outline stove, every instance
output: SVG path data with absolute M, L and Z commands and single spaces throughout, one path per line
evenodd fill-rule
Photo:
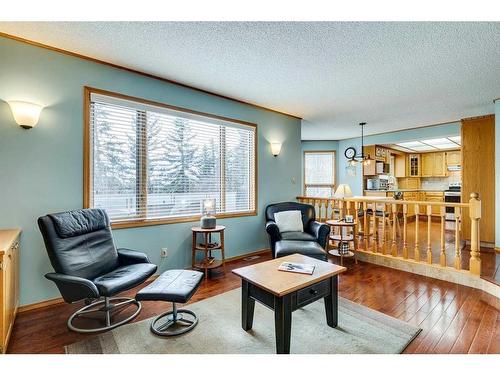
M 461 182 L 454 182 L 449 184 L 448 189 L 444 193 L 444 201 L 451 203 L 461 203 Z M 446 207 L 445 220 L 455 220 L 455 207 Z

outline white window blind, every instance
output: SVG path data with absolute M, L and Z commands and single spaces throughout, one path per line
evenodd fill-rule
M 90 97 L 89 120 L 90 160 L 89 207 L 105 208 L 113 222 L 171 219 L 199 216 L 202 198 L 216 198 L 216 210 L 218 214 L 240 214 L 255 212 L 255 147 L 256 127 L 249 125 L 113 97 L 92 93 Z
M 304 192 L 306 196 L 315 197 L 333 197 L 335 186 L 335 153 L 332 151 L 310 152 L 308 151 L 304 153 Z

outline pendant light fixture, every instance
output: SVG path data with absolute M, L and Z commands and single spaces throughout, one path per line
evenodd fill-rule
M 373 160 L 370 155 L 371 154 L 365 155 L 364 152 L 364 127 L 366 124 L 366 122 L 362 122 L 358 124 L 361 126 L 361 153 L 353 156 L 352 158 L 348 160 L 348 165 L 349 167 L 353 167 L 357 165 L 357 164 L 361 162 L 365 166 L 367 166 L 371 164 Z

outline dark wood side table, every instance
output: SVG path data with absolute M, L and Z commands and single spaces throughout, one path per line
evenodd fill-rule
M 209 270 L 222 266 L 224 270 L 224 275 L 226 272 L 225 264 L 224 241 L 224 234 L 225 226 L 218 225 L 212 229 L 204 229 L 200 227 L 192 227 L 192 268 L 203 270 L 205 274 L 205 280 L 207 280 Z M 196 251 L 204 251 L 204 259 L 200 262 L 196 262 Z M 220 243 L 212 243 L 212 234 L 217 234 L 218 232 Z M 212 251 L 221 251 L 221 259 L 215 259 L 212 255 Z M 203 242 L 198 243 L 198 233 L 203 237 Z
M 275 319 L 276 351 L 279 354 L 290 354 L 292 312 L 324 297 L 327 326 L 335 328 L 338 322 L 338 274 L 344 272 L 347 268 L 298 254 L 294 254 L 284 257 L 275 259 L 249 266 L 236 269 L 231 271 L 242 278 L 242 328 L 246 331 L 252 329 L 255 303 L 257 301 L 274 311 Z M 312 264 L 316 266 L 312 275 L 288 272 L 278 270 L 279 265 L 284 262 Z M 314 331 L 303 333 L 314 335 Z

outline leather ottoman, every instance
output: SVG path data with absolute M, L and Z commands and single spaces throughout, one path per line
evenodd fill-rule
M 173 302 L 173 310 L 157 316 L 151 323 L 151 331 L 155 334 L 162 336 L 175 336 L 192 330 L 198 322 L 198 320 L 194 312 L 186 309 L 177 309 L 176 303 L 187 303 L 192 296 L 196 291 L 201 283 L 203 278 L 203 273 L 197 271 L 187 270 L 168 270 L 161 274 L 157 279 L 137 293 L 135 297 L 137 301 L 158 301 Z M 187 319 L 184 314 L 191 316 L 193 320 Z

